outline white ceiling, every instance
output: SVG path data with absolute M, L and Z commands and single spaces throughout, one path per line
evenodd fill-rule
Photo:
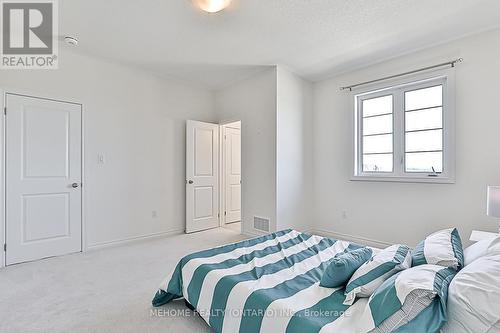
M 365 64 L 432 45 L 468 34 L 500 26 L 500 0 L 234 0 L 227 10 L 214 14 L 207 14 L 194 7 L 191 0 L 60 0 L 60 34 L 76 35 L 80 41 L 77 51 L 119 61 L 214 89 L 223 87 L 261 70 L 261 66 L 280 64 L 287 66 L 306 78 L 315 81 L 330 75 L 359 67 Z

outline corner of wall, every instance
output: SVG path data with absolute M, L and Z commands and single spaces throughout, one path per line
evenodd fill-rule
M 276 67 L 272 66 L 244 80 L 238 82 L 226 88 L 215 92 L 215 108 L 218 120 L 241 120 L 242 124 L 242 224 L 244 233 L 253 234 L 257 232 L 253 227 L 253 216 L 260 216 L 270 219 L 271 229 L 275 229 L 276 215 L 276 175 L 275 171 L 276 163 Z
M 277 221 L 278 229 L 290 228 L 305 229 L 309 227 L 308 222 L 312 214 L 311 209 L 312 158 L 310 154 L 312 143 L 312 88 L 311 83 L 301 77 L 283 65 L 277 65 L 277 109 L 276 113 L 277 125 L 276 153 L 277 205 Z

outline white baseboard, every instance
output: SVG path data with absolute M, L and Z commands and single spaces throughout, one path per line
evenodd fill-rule
M 323 229 L 309 229 L 309 233 L 315 234 L 341 240 L 352 242 L 357 244 L 364 245 L 377 248 L 385 248 L 389 246 L 394 245 L 393 244 L 383 241 L 357 236 L 341 233 L 331 231 Z
M 266 235 L 272 232 L 266 233 L 267 232 L 262 232 L 251 230 L 242 230 L 241 233 L 243 235 L 251 237 L 257 237 Z
M 175 229 L 169 231 L 151 234 L 133 237 L 126 238 L 103 242 L 100 242 L 87 245 L 86 249 L 83 251 L 88 251 L 118 246 L 122 245 L 136 242 L 140 241 L 153 239 L 166 237 L 180 234 L 184 233 L 184 229 Z
M 385 248 L 394 244 L 387 242 L 368 238 L 359 236 L 355 236 L 347 234 L 335 232 L 329 230 L 313 228 L 314 229 L 304 229 L 299 228 L 294 230 L 296 230 L 301 232 L 323 236 L 335 239 L 348 241 L 354 243 L 368 246 L 376 248 Z M 250 237 L 258 237 L 266 235 L 270 233 L 262 232 L 255 230 L 242 230 L 240 234 Z

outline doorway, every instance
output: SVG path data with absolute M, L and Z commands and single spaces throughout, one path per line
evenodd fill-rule
M 232 229 L 241 231 L 241 121 L 220 125 L 223 133 L 222 154 L 222 166 L 221 170 L 222 180 L 222 186 L 221 197 L 222 205 L 221 210 L 223 214 L 221 221 L 222 226 Z
M 82 251 L 82 106 L 78 104 L 15 94 L 5 93 L 5 257 L 6 265 Z
M 213 228 L 222 227 L 241 232 L 241 221 L 242 217 L 241 208 L 241 121 L 236 121 L 219 124 L 188 120 L 186 127 L 186 233 L 195 232 Z

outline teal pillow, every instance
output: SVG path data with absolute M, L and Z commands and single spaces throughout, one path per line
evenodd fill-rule
M 351 251 L 342 253 L 333 258 L 323 274 L 319 286 L 331 288 L 336 288 L 345 285 L 357 269 L 372 257 L 372 250 L 365 247 Z

